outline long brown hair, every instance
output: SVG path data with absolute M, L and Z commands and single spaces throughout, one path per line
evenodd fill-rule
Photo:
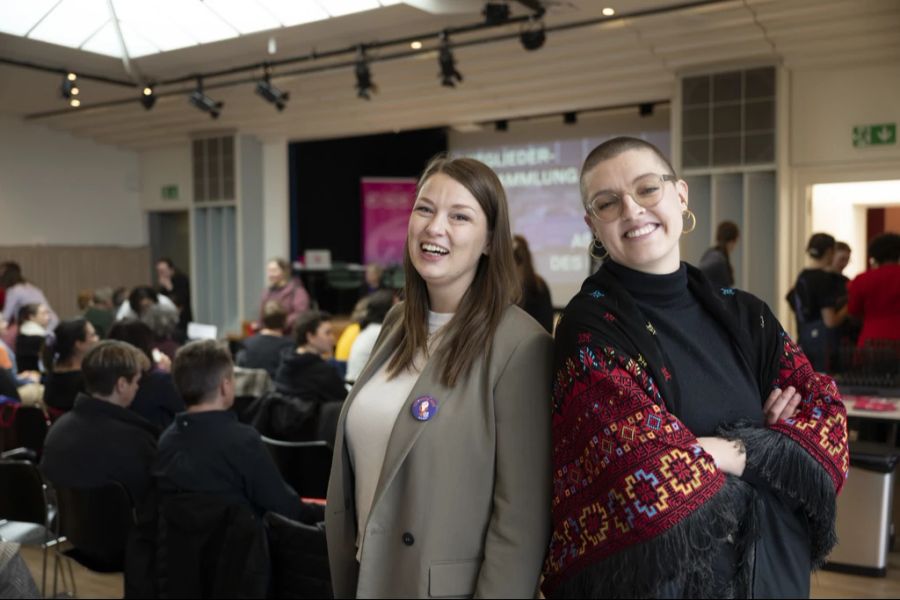
M 527 294 L 535 294 L 543 291 L 546 286 L 544 281 L 537 274 L 534 269 L 532 255 L 527 241 L 522 235 L 515 235 L 513 238 L 513 252 L 519 278 L 520 286 L 523 296 Z
M 489 351 L 497 328 L 506 308 L 517 300 L 519 289 L 513 256 L 507 201 L 502 185 L 495 173 L 485 164 L 470 158 L 450 158 L 440 154 L 429 163 L 418 182 L 417 193 L 429 178 L 440 173 L 448 176 L 465 187 L 477 201 L 487 217 L 489 248 L 487 255 L 481 255 L 472 284 L 464 295 L 456 312 L 447 326 L 440 348 L 432 359 L 438 361 L 442 385 L 450 387 L 469 369 L 476 358 L 484 354 L 485 364 L 490 360 Z M 405 296 L 399 346 L 389 364 L 388 371 L 392 377 L 411 366 L 418 351 L 427 351 L 427 315 L 429 300 L 426 283 L 412 265 L 408 240 L 404 252 Z

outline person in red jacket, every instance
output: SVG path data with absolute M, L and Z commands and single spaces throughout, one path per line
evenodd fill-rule
M 900 340 L 900 234 L 891 232 L 880 235 L 871 241 L 868 248 L 870 269 L 856 277 L 849 285 L 848 313 L 862 319 L 862 328 L 857 345 L 862 348 L 869 340 L 878 339 Z

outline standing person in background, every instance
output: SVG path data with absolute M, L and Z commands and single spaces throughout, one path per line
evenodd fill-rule
M 0 287 L 4 288 L 6 292 L 2 316 L 10 323 L 17 318 L 19 309 L 26 304 L 45 304 L 49 310 L 50 316 L 48 329 L 52 331 L 59 324 L 59 319 L 47 300 L 42 290 L 26 280 L 23 276 L 20 265 L 11 261 L 0 264 Z
M 829 270 L 833 260 L 835 244 L 834 237 L 826 233 L 815 233 L 810 237 L 807 247 L 807 253 L 810 259 L 810 266 L 799 273 L 793 289 L 788 293 L 787 298 L 794 310 L 798 322 L 799 344 L 815 369 L 821 372 L 830 371 L 835 364 L 839 336 L 838 329 L 844 322 L 847 316 L 846 297 L 843 284 L 839 276 Z
M 338 427 L 326 508 L 326 536 L 335 598 L 401 598 L 420 597 L 534 598 L 547 543 L 549 527 L 550 466 L 548 393 L 550 388 L 551 337 L 514 302 L 518 292 L 505 194 L 498 178 L 485 164 L 468 158 L 432 160 L 420 179 L 417 196 L 409 222 L 404 262 L 406 299 L 387 316 L 379 342 L 343 408 Z
M 368 263 L 365 268 L 363 293 L 367 295 L 375 292 L 383 288 L 382 280 L 384 273 L 384 268 L 378 263 Z
M 883 339 L 892 340 L 900 340 L 900 234 L 889 232 L 873 238 L 868 247 L 870 269 L 856 277 L 849 285 L 848 310 L 850 314 L 862 319 L 862 328 L 857 344 L 861 347 L 871 340 Z
M 157 292 L 170 298 L 179 311 L 178 331 L 180 342 L 185 340 L 188 323 L 194 320 L 191 305 L 191 297 L 190 280 L 186 275 L 176 268 L 171 258 L 164 257 L 157 260 L 155 267 L 157 275 Z
M 715 286 L 729 288 L 735 285 L 734 273 L 730 258 L 738 243 L 740 232 L 738 226 L 730 221 L 723 221 L 718 225 L 716 233 L 716 245 L 706 251 L 700 261 L 698 267 Z
M 696 226 L 696 217 L 688 208 L 688 187 L 658 148 L 639 138 L 620 137 L 606 141 L 588 154 L 580 175 L 582 198 L 596 253 L 608 255 L 601 268 L 587 279 L 557 324 L 553 406 L 553 533 L 546 560 L 542 588 L 547 598 L 801 598 L 809 596 L 810 571 L 824 561 L 834 544 L 836 498 L 849 469 L 846 413 L 833 380 L 815 373 L 764 302 L 740 290 L 714 287 L 699 270 L 681 261 L 679 241 Z
M 290 264 L 285 260 L 278 257 L 267 262 L 266 273 L 269 286 L 262 294 L 259 315 L 262 320 L 266 304 L 271 301 L 276 301 L 281 305 L 287 315 L 284 332 L 290 334 L 298 317 L 310 308 L 310 297 L 299 278 L 291 276 Z
M 536 320 L 547 332 L 552 334 L 554 314 L 550 291 L 546 281 L 535 272 L 532 256 L 526 239 L 520 235 L 514 235 L 513 240 L 513 252 L 521 293 L 518 305 Z
M 840 276 L 845 284 L 849 283 L 849 279 L 843 275 L 843 271 L 847 266 L 851 257 L 851 248 L 846 242 L 840 241 L 836 241 L 834 254 L 831 263 L 827 269 L 828 270 Z

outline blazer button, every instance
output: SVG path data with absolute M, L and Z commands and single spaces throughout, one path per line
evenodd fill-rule
M 405 532 L 402 537 L 402 540 L 404 544 L 408 546 L 412 546 L 415 542 L 414 538 L 412 534 L 408 532 Z

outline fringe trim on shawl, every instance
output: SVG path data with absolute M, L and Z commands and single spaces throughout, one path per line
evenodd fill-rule
M 636 544 L 588 566 L 561 581 L 554 590 L 544 590 L 548 598 L 648 598 L 656 596 L 660 587 L 674 584 L 683 598 L 750 597 L 754 563 L 754 545 L 758 537 L 758 518 L 757 497 L 750 486 L 736 477 L 728 476 L 722 488 L 701 507 L 663 533 L 649 540 Z M 714 568 L 720 545 L 731 536 L 739 562 L 735 579 L 726 583 L 730 588 L 723 590 L 715 584 L 723 582 L 716 578 Z
M 775 492 L 800 504 L 810 521 L 810 540 L 813 569 L 820 568 L 837 541 L 835 530 L 836 508 L 836 493 L 832 479 L 817 461 L 791 439 L 773 430 L 752 426 L 745 422 L 721 427 L 719 433 L 727 439 L 740 439 L 746 447 L 747 458 L 746 468 L 766 481 Z

